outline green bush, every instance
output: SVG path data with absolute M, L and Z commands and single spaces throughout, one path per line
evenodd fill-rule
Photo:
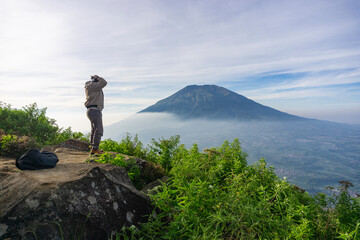
M 266 162 L 263 158 L 253 165 L 247 165 L 246 154 L 242 151 L 238 139 L 231 143 L 226 141 L 221 147 L 206 150 L 204 153 L 200 153 L 196 144 L 188 150 L 182 145 L 176 148 L 171 161 L 171 168 L 169 172 L 171 180 L 162 186 L 162 190 L 152 197 L 153 202 L 157 211 L 149 217 L 149 221 L 141 225 L 138 230 L 129 229 L 130 236 L 127 238 L 124 230 L 118 235 L 117 239 L 360 239 L 360 204 L 359 199 L 352 198 L 347 191 L 348 186 L 334 192 L 333 197 L 322 194 L 311 196 L 297 187 L 290 184 L 285 180 L 277 177 L 272 167 L 267 166 Z M 166 152 L 162 151 L 159 155 Z
M 152 139 L 152 145 L 150 145 L 150 150 L 148 155 L 152 156 L 151 158 L 158 163 L 168 172 L 170 171 L 173 165 L 173 159 L 177 152 L 180 142 L 180 137 L 181 136 L 177 135 L 176 136 L 172 136 L 168 139 L 161 138 L 157 141 L 154 139 Z
M 0 129 L 3 129 L 6 133 L 19 136 L 27 136 L 34 140 L 38 143 L 40 147 L 47 145 L 55 145 L 65 141 L 72 138 L 84 140 L 87 140 L 82 133 L 76 132 L 72 132 L 71 128 L 63 129 L 58 127 L 55 120 L 47 117 L 46 114 L 46 108 L 39 109 L 36 103 L 31 104 L 20 109 L 15 109 L 11 108 L 11 105 L 0 102 Z
M 113 141 L 115 140 L 108 139 L 101 141 L 99 148 L 105 151 L 111 151 L 131 156 L 138 157 L 143 159 L 147 159 L 147 150 L 143 148 L 143 147 L 142 143 L 138 140 L 138 136 L 136 135 L 133 139 L 130 134 L 127 134 L 125 138 L 124 138 L 119 142 Z
M 29 137 L 25 136 L 19 137 L 15 135 L 7 134 L 0 136 L 0 155 L 8 156 L 17 157 L 29 150 L 38 147 L 38 145 L 35 141 L 35 140 Z
M 128 133 L 125 138 L 124 138 L 119 142 L 109 139 L 107 139 L 101 142 L 99 147 L 103 150 L 107 151 L 111 151 L 124 154 L 131 156 L 138 157 L 142 159 L 160 164 L 160 166 L 164 168 L 167 173 L 171 170 L 173 164 L 173 160 L 179 148 L 180 140 L 180 136 L 173 136 L 168 139 L 161 138 L 156 141 L 154 138 L 148 148 L 144 148 L 142 143 L 138 139 L 137 135 L 133 138 Z
M 120 154 L 118 154 L 114 157 L 112 154 L 108 153 L 104 152 L 106 153 L 100 155 L 95 161 L 99 162 L 100 163 L 109 163 L 114 165 L 117 166 L 125 168 L 129 176 L 135 187 L 135 188 L 140 189 L 143 185 L 142 181 L 140 177 L 140 171 L 139 167 L 134 159 L 130 159 L 126 161 L 124 156 Z
M 321 207 L 322 211 L 320 220 L 322 228 L 321 231 L 324 238 L 328 236 L 326 230 L 331 229 L 327 232 L 340 232 L 339 239 L 360 239 L 360 198 L 353 198 L 348 191 L 348 188 L 353 186 L 351 182 L 345 181 L 339 181 L 340 187 L 336 189 L 332 187 L 328 187 L 331 191 L 331 196 L 323 194 L 318 194 L 315 199 L 316 199 L 316 204 Z

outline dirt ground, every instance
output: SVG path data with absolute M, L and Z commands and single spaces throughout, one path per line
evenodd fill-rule
M 59 161 L 57 164 L 61 169 L 66 163 L 66 165 L 70 163 L 83 163 L 90 158 L 89 156 L 89 152 L 77 150 L 66 148 L 59 148 L 54 151 L 54 152 L 58 157 Z M 18 172 L 22 171 L 16 167 L 15 164 L 16 159 L 11 157 L 8 157 L 0 156 L 0 181 L 5 178 L 14 173 Z

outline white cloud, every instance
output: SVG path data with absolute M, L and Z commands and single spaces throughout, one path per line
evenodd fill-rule
M 242 81 L 252 76 L 266 76 L 267 72 L 298 73 L 308 73 L 303 77 L 288 81 L 270 83 L 265 87 L 254 84 L 253 89 L 245 92 L 257 99 L 291 99 L 295 96 L 311 98 L 315 96 L 331 97 L 338 91 L 346 91 L 342 86 L 337 90 L 326 90 L 320 87 L 339 84 L 359 83 L 360 46 L 359 42 L 360 30 L 359 3 L 348 0 L 339 2 L 319 1 L 214 1 L 132 1 L 128 0 L 118 1 L 64 1 L 26 0 L 6 1 L 2 0 L 0 12 L 0 83 L 2 87 L 0 91 L 1 100 L 18 107 L 37 101 L 39 105 L 51 107 L 63 112 L 67 109 L 80 109 L 84 97 L 83 84 L 93 74 L 104 76 L 110 83 L 105 89 L 109 109 L 116 109 L 119 104 L 145 106 L 151 104 L 189 84 L 216 84 Z M 130 105 L 127 112 L 142 110 Z M 294 88 L 315 88 L 297 90 L 295 94 Z M 122 114 L 114 112 L 114 119 Z M 346 95 L 343 102 L 349 102 Z
M 59 55 L 61 56 L 62 46 L 66 39 L 63 37 L 67 35 L 66 25 L 58 15 L 47 11 L 37 4 L 26 1 L 2 1 L 2 9 L 0 12 L 1 17 L 0 30 L 1 28 L 0 37 L 1 41 L 0 50 L 2 53 L 0 63 L 4 72 L 45 72 L 50 69 L 43 69 L 43 65 L 50 66 L 57 62 Z

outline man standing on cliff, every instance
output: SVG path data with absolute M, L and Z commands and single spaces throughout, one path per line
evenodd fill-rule
M 91 76 L 91 81 L 86 82 L 85 87 L 86 100 L 85 105 L 87 109 L 87 116 L 91 123 L 91 136 L 90 140 L 91 146 L 91 154 L 102 154 L 104 151 L 99 150 L 99 146 L 101 138 L 103 135 L 102 111 L 104 107 L 104 98 L 103 89 L 107 84 L 106 80 L 96 75 Z

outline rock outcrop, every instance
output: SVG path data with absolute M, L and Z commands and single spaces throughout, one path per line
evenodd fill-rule
M 90 149 L 90 143 L 86 141 L 75 139 L 70 139 L 57 145 L 51 146 L 47 146 L 42 148 L 41 150 L 44 151 L 54 151 L 59 148 L 66 148 L 78 150 L 83 151 L 89 151 Z
M 147 196 L 135 189 L 124 169 L 109 164 L 83 163 L 89 157 L 87 152 L 70 149 L 60 148 L 55 151 L 60 161 L 55 168 L 35 171 L 17 171 L 13 169 L 0 179 L 0 239 L 108 239 L 111 234 L 125 226 L 137 225 L 146 219 L 146 215 L 151 214 L 152 208 L 150 200 Z

